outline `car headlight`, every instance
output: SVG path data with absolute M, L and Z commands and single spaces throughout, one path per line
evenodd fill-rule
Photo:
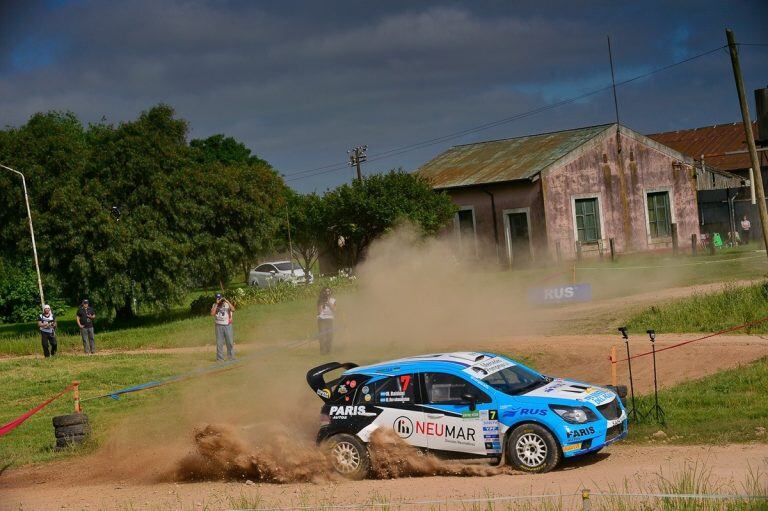
M 564 420 L 569 423 L 580 424 L 597 420 L 597 416 L 589 409 L 584 407 L 575 407 L 556 405 L 550 405 L 550 409 L 559 415 Z

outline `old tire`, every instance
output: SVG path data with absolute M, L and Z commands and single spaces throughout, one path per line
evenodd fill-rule
M 370 460 L 368 450 L 366 446 L 360 439 L 355 436 L 347 434 L 339 434 L 333 436 L 325 442 L 325 447 L 330 458 L 334 470 L 346 478 L 354 480 L 362 480 L 367 476 L 370 468 Z
M 556 467 L 560 461 L 562 456 L 556 438 L 545 428 L 537 424 L 522 424 L 514 429 L 507 439 L 507 460 L 509 464 L 522 471 L 533 473 L 545 473 Z
M 73 436 L 87 435 L 90 432 L 88 424 L 76 424 L 76 425 L 61 427 L 55 429 L 55 434 L 56 438 L 61 438 Z
M 76 445 L 82 444 L 86 439 L 88 435 L 75 435 L 67 437 L 56 438 L 56 448 L 61 449 Z
M 52 420 L 54 428 L 57 428 L 71 426 L 88 423 L 88 415 L 81 413 L 76 413 L 74 414 L 64 415 L 55 417 L 54 416 Z

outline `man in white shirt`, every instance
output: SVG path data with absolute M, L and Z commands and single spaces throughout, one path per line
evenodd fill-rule
M 44 356 L 47 357 L 55 355 L 57 351 L 57 342 L 55 334 L 56 324 L 56 320 L 51 308 L 48 304 L 45 304 L 43 308 L 43 313 L 38 316 L 38 326 L 41 333 L 41 339 Z
M 318 336 L 320 344 L 320 348 L 321 354 L 326 354 L 330 353 L 333 339 L 334 323 L 334 315 L 336 307 L 336 300 L 332 296 L 331 289 L 326 287 L 321 292 L 317 301 Z
M 210 314 L 214 316 L 216 341 L 216 361 L 224 361 L 224 345 L 226 342 L 227 354 L 227 359 L 231 360 L 234 359 L 234 344 L 232 322 L 232 318 L 235 307 L 220 293 L 216 293 L 216 301 L 212 306 Z
M 740 224 L 742 232 L 742 239 L 744 244 L 748 244 L 749 242 L 750 235 L 751 223 L 745 214 Z

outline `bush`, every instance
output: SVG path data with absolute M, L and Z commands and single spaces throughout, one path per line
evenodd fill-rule
M 338 276 L 324 277 L 317 278 L 312 285 L 300 285 L 280 284 L 266 288 L 251 286 L 244 288 L 227 289 L 221 294 L 236 307 L 253 304 L 274 304 L 310 298 L 316 298 L 323 287 L 330 287 L 335 290 L 349 288 L 355 286 L 355 277 L 349 277 L 344 274 Z M 215 301 L 215 294 L 203 295 L 194 300 L 190 306 L 191 313 L 195 315 L 202 315 L 209 314 L 211 307 Z
M 35 320 L 40 312 L 39 294 L 36 273 L 33 269 L 21 269 L 5 263 L 0 263 L 0 322 L 7 323 L 29 322 Z M 63 311 L 64 303 L 60 300 L 54 299 L 48 302 L 52 307 L 54 314 L 59 314 Z

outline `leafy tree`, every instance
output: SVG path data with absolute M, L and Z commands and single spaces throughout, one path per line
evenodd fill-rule
M 332 249 L 340 245 L 336 241 L 343 240 L 343 246 L 340 251 L 346 265 L 353 266 L 359 262 L 372 241 L 389 230 L 400 221 L 407 220 L 418 226 L 425 235 L 435 234 L 455 213 L 456 208 L 448 195 L 443 192 L 436 193 L 426 179 L 419 175 L 406 173 L 400 169 L 381 174 L 367 176 L 361 181 L 355 181 L 351 184 L 345 184 L 327 193 L 324 197 L 328 229 L 327 246 Z
M 287 194 L 287 200 L 290 225 L 290 232 L 294 253 L 299 260 L 299 264 L 306 270 L 310 270 L 317 261 L 328 238 L 325 214 L 325 203 L 321 197 L 316 194 L 299 194 L 289 190 Z M 282 238 L 288 239 L 287 232 Z

